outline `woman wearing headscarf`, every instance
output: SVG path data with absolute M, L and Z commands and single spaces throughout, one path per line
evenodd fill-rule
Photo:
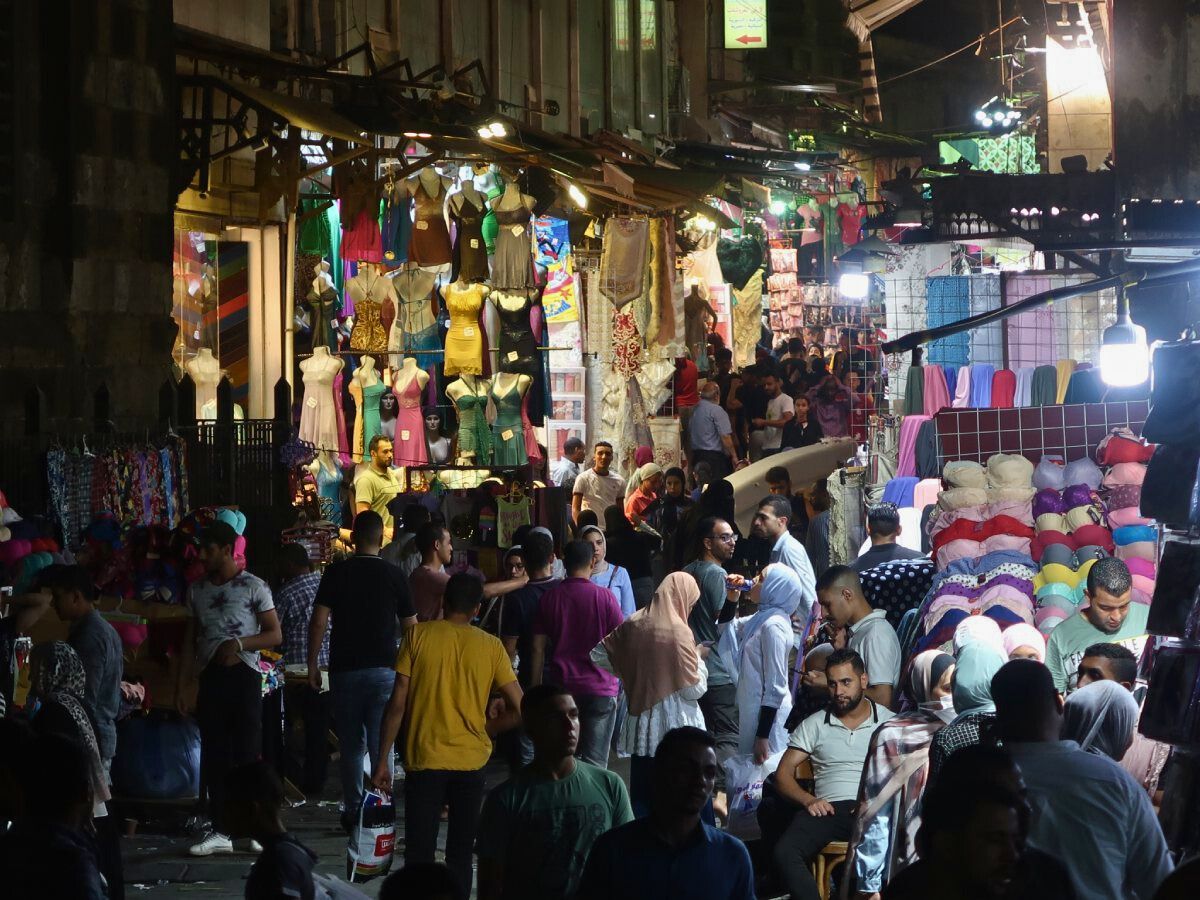
M 873 733 L 867 755 L 854 828 L 850 843 L 850 857 L 856 877 L 856 889 L 861 893 L 878 893 L 893 874 L 917 859 L 916 837 L 920 827 L 920 799 L 924 791 L 929 769 L 929 749 L 937 733 L 955 717 L 951 702 L 949 681 L 955 666 L 954 657 L 937 650 L 928 650 L 915 657 L 910 668 L 906 692 L 917 707 L 884 723 Z
M 945 760 L 955 752 L 968 746 L 994 744 L 996 740 L 991 732 L 996 710 L 991 697 L 991 679 L 1007 661 L 1006 655 L 989 642 L 969 641 L 956 655 L 952 692 L 953 705 L 956 716 L 953 721 L 935 735 L 929 751 L 930 766 L 927 782 L 934 782 Z
M 638 477 L 638 471 L 644 466 L 653 462 L 654 455 L 652 447 L 640 446 L 635 449 L 633 462 L 634 470 L 628 478 L 624 495 L 626 500 L 641 486 L 641 481 Z
M 646 511 L 657 499 L 663 480 L 663 469 L 655 463 L 649 462 L 638 468 L 634 475 L 638 482 L 638 487 L 626 496 L 624 507 L 624 515 L 634 527 L 640 527 L 645 520 Z
M 793 645 L 792 616 L 802 601 L 803 589 L 798 576 L 789 568 L 781 564 L 773 564 L 766 567 L 750 592 L 749 600 L 757 605 L 757 612 L 751 616 L 734 619 L 724 625 L 718 646 L 722 662 L 736 684 L 739 716 L 739 754 L 753 754 L 757 765 L 785 748 L 788 735 L 785 726 L 792 703 L 788 680 L 788 658 Z
M 625 618 L 631 616 L 637 609 L 634 592 L 628 570 L 607 559 L 607 540 L 604 532 L 597 526 L 589 525 L 580 530 L 579 538 L 592 544 L 594 553 L 592 570 L 590 578 L 593 584 L 609 589 L 617 599 Z
M 609 507 L 604 513 L 606 549 L 606 557 L 609 563 L 623 567 L 628 573 L 636 609 L 644 608 L 649 602 L 654 590 L 652 559 L 661 546 L 661 537 L 637 530 L 618 507 Z
M 628 700 L 628 712 L 619 739 L 618 750 L 631 755 L 630 794 L 635 816 L 648 815 L 651 797 L 653 756 L 662 738 L 670 729 L 683 726 L 706 727 L 698 702 L 707 689 L 707 670 L 687 620 L 701 593 L 693 576 L 677 571 L 668 575 L 656 590 L 648 606 L 636 613 L 610 634 L 591 653 L 592 662 L 620 677 Z
M 1018 659 L 1033 659 L 1038 662 L 1045 663 L 1046 639 L 1034 626 L 1024 623 L 1015 623 L 1007 627 L 1002 634 L 1004 651 L 1009 660 Z
M 1113 681 L 1104 680 L 1090 683 L 1067 696 L 1064 708 L 1061 735 L 1062 739 L 1076 741 L 1083 750 L 1110 758 L 1117 762 L 1121 761 L 1132 743 L 1140 712 L 1131 692 L 1121 684 Z
M 981 643 L 991 647 L 1007 657 L 1008 653 L 1004 647 L 1003 635 L 999 626 L 995 620 L 989 617 L 980 615 L 970 615 L 956 626 L 953 637 L 953 651 L 956 658 L 965 647 L 973 643 Z

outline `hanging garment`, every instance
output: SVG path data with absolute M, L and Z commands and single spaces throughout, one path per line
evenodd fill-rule
M 738 241 L 721 238 L 717 245 L 717 254 L 722 273 L 735 292 L 746 287 L 757 270 L 762 267 L 763 253 L 761 244 L 754 237 L 745 237 Z M 762 294 L 761 285 L 757 293 Z
M 957 372 L 955 393 L 952 403 L 952 408 L 968 408 L 970 405 L 972 386 L 972 375 L 970 366 L 964 366 Z
M 301 374 L 304 386 L 299 432 L 300 440 L 310 442 L 319 449 L 335 450 L 339 448 L 335 397 L 333 391 L 334 377 L 341 372 L 326 365 L 310 367 Z
M 928 417 L 920 414 L 911 414 L 904 417 L 901 423 L 899 453 L 896 477 L 913 477 L 917 475 L 916 454 L 916 447 L 918 434 L 923 424 L 930 421 Z
M 674 416 L 655 417 L 651 416 L 646 421 L 652 436 L 652 444 L 654 451 L 654 462 L 665 470 L 672 467 L 680 467 L 683 463 L 680 435 L 681 429 L 680 420 Z
M 341 489 L 343 480 L 341 471 L 336 468 L 330 469 L 323 463 L 318 464 L 316 477 L 321 514 L 324 519 L 337 526 L 342 525 L 342 502 Z
M 865 539 L 862 520 L 864 472 L 851 470 L 841 470 L 827 479 L 828 492 L 830 497 L 829 524 L 829 555 L 830 565 L 846 565 L 857 559 L 859 547 Z
M 381 381 L 375 384 L 364 386 L 362 390 L 363 399 L 362 404 L 362 439 L 364 448 L 369 448 L 371 440 L 374 436 L 381 433 L 380 408 L 380 399 L 389 388 Z
M 1015 390 L 1014 405 L 1022 408 L 1031 406 L 1031 399 L 1033 376 L 1035 371 L 1035 367 L 1023 367 L 1017 371 L 1017 385 Z
M 958 321 L 967 317 L 970 309 L 970 278 L 965 276 L 935 276 L 926 279 L 926 328 L 932 328 Z M 968 352 L 970 337 L 966 332 L 934 340 L 927 346 L 926 364 L 940 364 L 962 367 L 970 361 Z
M 684 298 L 685 339 L 688 351 L 700 371 L 707 372 L 709 368 L 707 353 L 707 334 L 709 326 L 715 318 L 715 312 L 702 294 L 689 292 Z
M 1014 404 L 1014 399 L 1016 387 L 1016 375 L 1009 369 L 999 369 L 993 375 L 991 404 L 992 408 L 1012 408 Z
M 528 456 L 525 443 L 521 410 L 523 397 L 515 385 L 502 395 L 496 393 L 497 383 L 493 382 L 491 390 L 491 398 L 496 406 L 497 414 L 492 426 L 493 464 L 497 466 L 519 466 L 528 464 Z
M 1009 366 L 1019 373 L 1021 368 L 1032 369 L 1039 365 L 1052 364 L 1058 357 L 1056 328 L 1057 324 L 1056 306 L 1046 306 L 1007 318 L 1003 323 L 1006 330 Z M 1011 306 L 1030 296 L 1049 290 L 1066 281 L 1062 279 L 1023 274 L 1008 274 L 1005 283 L 1005 304 Z
M 956 395 L 957 377 L 960 370 L 958 367 L 948 366 L 943 366 L 947 391 L 950 398 L 954 398 Z M 952 402 L 945 405 L 952 406 Z
M 391 324 L 388 341 L 388 350 L 392 352 L 390 363 L 393 368 L 399 369 L 405 356 L 412 356 L 422 368 L 429 370 L 434 368 L 441 355 L 441 348 L 436 321 L 433 311 L 433 293 L 436 277 L 433 273 L 419 268 L 410 268 L 396 275 L 393 282 L 399 301 L 397 313 Z
M 915 449 L 915 474 L 920 478 L 937 478 L 940 471 L 940 454 L 936 426 L 934 420 L 928 419 L 922 425 L 918 432 Z
M 522 497 L 514 502 L 500 496 L 497 500 L 497 546 L 501 549 L 507 549 L 513 545 L 513 536 L 519 527 L 531 524 L 531 511 L 532 501 L 527 497 Z
M 461 289 L 456 281 L 447 285 L 442 291 L 450 318 L 450 325 L 446 336 L 444 372 L 447 376 L 462 373 L 483 375 L 483 339 L 480 323 L 480 314 L 483 304 L 485 287 L 474 283 Z
M 1074 372 L 1077 364 L 1075 360 L 1071 359 L 1060 359 L 1056 365 L 1056 390 L 1055 403 L 1062 404 L 1065 400 L 1067 390 L 1070 382 L 1071 376 Z
M 318 294 L 313 288 L 309 290 L 305 304 L 309 312 L 311 333 L 311 348 L 323 345 L 332 351 L 337 351 L 337 336 L 334 326 L 334 320 L 339 317 L 342 309 L 342 301 L 334 288 L 327 288 Z
M 424 180 L 418 175 L 408 181 L 411 187 L 415 208 L 415 218 L 408 249 L 408 260 L 422 267 L 435 267 L 449 264 L 452 260 L 450 239 L 444 216 L 444 208 L 446 197 L 445 185 L 439 175 L 435 194 L 431 195 L 426 188 Z
M 337 433 L 337 439 L 336 444 L 329 447 L 322 447 L 318 444 L 318 449 L 337 449 L 339 462 L 342 468 L 347 468 L 353 465 L 350 452 L 350 446 L 347 434 L 344 405 L 342 401 L 344 381 L 347 376 L 344 370 L 338 372 L 333 383 L 333 392 Z
M 378 202 L 363 207 L 357 214 L 349 228 L 343 224 L 340 254 L 343 260 L 355 262 L 382 262 L 381 235 L 378 220 Z
M 482 229 L 483 219 L 487 212 L 486 203 L 482 209 L 471 201 L 467 195 L 461 193 L 462 203 L 456 213 L 452 202 L 450 209 L 451 220 L 456 225 L 456 241 L 453 248 L 453 258 L 452 279 L 461 279 L 466 281 L 485 280 L 489 277 L 488 259 Z
M 702 298 L 707 300 L 710 294 L 708 289 L 712 285 L 720 285 L 725 283 L 716 251 L 718 238 L 714 233 L 700 238 L 695 249 L 688 257 L 690 261 L 690 267 L 685 268 L 684 285 L 689 294 L 692 285 L 696 285 Z
M 1057 372 L 1055 366 L 1045 365 L 1037 367 L 1034 371 L 1031 384 L 1031 406 L 1047 406 L 1056 404 L 1057 388 Z
M 640 296 L 644 292 L 647 267 L 647 252 L 649 245 L 649 221 L 643 218 L 614 217 L 608 220 L 604 234 L 600 267 L 597 281 L 599 290 L 616 308 L 620 309 Z
M 530 211 L 523 203 L 514 210 L 504 210 L 492 205 L 499 227 L 496 240 L 491 277 L 492 284 L 495 288 L 512 291 L 520 291 L 534 287 L 532 247 L 532 230 L 530 222 Z
M 394 434 L 394 459 L 396 466 L 423 465 L 428 462 L 428 455 L 423 414 L 421 407 L 421 388 L 418 377 L 414 375 L 404 387 L 394 392 L 398 403 Z M 379 406 L 376 399 L 376 412 Z
M 923 402 L 924 414 L 932 418 L 938 411 L 951 405 L 949 393 L 944 372 L 941 366 L 936 364 L 932 364 L 924 366 L 924 387 Z
M 355 415 L 350 437 L 351 450 L 354 462 L 359 463 L 364 462 L 363 420 L 364 402 L 363 388 L 357 379 L 351 378 L 347 389 L 355 404 Z
M 1002 321 L 989 324 L 976 327 L 969 332 L 970 359 L 973 364 L 987 364 L 996 369 L 1005 365 L 1003 342 Z M 999 275 L 976 275 L 970 277 L 970 299 L 969 314 L 973 316 L 988 311 L 999 309 L 1001 305 L 1001 299 Z
M 906 415 L 924 414 L 924 391 L 925 379 L 923 366 L 909 366 L 906 383 L 904 411 Z
M 530 462 L 536 466 L 541 464 L 543 457 L 543 453 L 535 435 L 529 412 L 531 403 L 533 399 L 534 390 L 532 387 L 522 398 L 521 410 L 522 430 L 526 454 Z
M 530 317 L 533 299 L 528 292 L 508 294 L 498 289 L 490 296 L 500 318 L 499 345 L 499 371 L 528 374 L 532 377 L 539 373 L 540 363 L 536 341 L 532 330 Z
M 989 364 L 973 364 L 971 371 L 971 407 L 981 409 L 990 408 L 991 404 L 992 382 L 995 368 Z
M 413 223 L 411 215 L 412 197 L 393 188 L 385 197 L 381 242 L 384 261 L 393 265 L 407 261 Z
M 481 394 L 470 390 L 457 399 L 452 401 L 459 421 L 458 440 L 458 453 L 460 457 L 473 452 L 475 462 L 482 465 L 490 464 L 492 456 L 492 444 L 491 433 L 486 417 L 489 385 L 485 382 Z
M 346 298 L 353 301 L 355 319 L 350 338 L 350 349 L 357 351 L 375 353 L 385 353 L 388 348 L 388 331 L 383 327 L 382 315 L 385 302 L 391 301 L 394 309 L 397 299 L 391 280 L 372 269 L 368 269 L 349 281 L 346 287 Z M 345 315 L 352 314 L 344 310 Z
M 753 364 L 755 360 L 755 348 L 761 335 L 763 270 L 759 268 L 752 274 L 743 288 L 733 288 L 734 304 L 732 319 L 734 351 L 734 365 L 738 368 Z

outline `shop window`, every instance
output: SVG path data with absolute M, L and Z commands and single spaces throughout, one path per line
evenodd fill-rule
M 633 20 L 630 12 L 632 0 L 610 0 L 610 26 L 609 60 L 611 93 L 609 98 L 611 106 L 610 128 L 622 132 L 636 125 L 634 106 L 635 100 L 635 58 L 633 50 L 635 36 L 632 28 Z
M 640 113 L 640 129 L 647 134 L 657 134 L 663 130 L 663 56 L 661 48 L 659 9 L 659 0 L 638 0 L 640 5 L 638 29 L 639 33 L 639 63 L 638 82 Z
M 602 41 L 589 39 L 589 36 L 604 34 L 605 0 L 578 0 L 577 10 L 579 41 L 579 91 L 581 134 L 586 135 L 605 126 L 605 96 L 604 92 L 605 78 L 605 48 Z
M 173 280 L 171 314 L 179 329 L 172 355 L 180 371 L 191 374 L 196 385 L 197 418 L 216 418 L 215 389 L 220 373 L 229 379 L 235 404 L 244 411 L 248 399 L 249 377 L 248 243 L 222 240 L 216 234 L 177 228 L 175 235 L 173 258 Z

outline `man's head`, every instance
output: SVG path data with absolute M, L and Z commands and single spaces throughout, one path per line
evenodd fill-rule
M 368 554 L 377 553 L 382 545 L 384 533 L 383 519 L 380 515 L 372 510 L 365 510 L 355 517 L 352 534 L 356 552 L 360 554 Z
M 868 531 L 873 546 L 877 546 L 895 543 L 902 532 L 899 509 L 893 503 L 880 503 L 869 510 L 867 519 Z
M 803 358 L 805 351 L 805 345 L 803 339 L 798 337 L 793 337 L 787 341 L 787 347 L 789 355 L 793 358 Z
M 732 352 L 729 348 L 719 346 L 714 355 L 717 367 L 719 373 L 726 374 L 732 370 L 733 361 Z
M 669 467 L 664 474 L 664 490 L 665 496 L 677 500 L 683 497 L 686 485 L 686 476 L 682 469 L 678 467 Z
M 586 445 L 580 438 L 572 436 L 565 441 L 563 447 L 563 456 L 575 464 L 581 464 L 584 460 L 586 456 Z
M 859 620 L 871 608 L 865 597 L 858 574 L 846 566 L 833 566 L 825 571 L 817 581 L 815 588 L 818 600 L 825 618 L 839 628 L 849 625 Z
M 1050 671 L 1045 665 L 1033 660 L 1017 659 L 1004 664 L 992 679 L 991 695 L 996 707 L 996 725 L 1002 741 L 1043 742 L 1057 740 L 1061 729 L 1063 702 L 1055 687 Z
M 1091 683 L 1105 680 L 1118 682 L 1131 691 L 1137 679 L 1138 662 L 1133 652 L 1127 648 L 1113 643 L 1097 643 L 1086 648 L 1078 668 L 1078 687 L 1083 687 Z
M 685 726 L 670 730 L 661 740 L 655 753 L 653 769 L 654 785 L 654 810 L 657 815 L 682 818 L 697 816 L 711 797 L 715 786 L 718 770 L 714 738 L 707 732 L 697 727 Z
M 790 498 L 792 493 L 790 475 L 787 469 L 781 466 L 775 466 L 768 469 L 765 478 L 771 495 Z
M 844 716 L 856 710 L 864 697 L 868 684 L 868 677 L 863 659 L 857 652 L 848 648 L 834 650 L 827 658 L 825 664 L 826 679 L 830 693 L 832 711 L 837 715 Z
M 718 384 L 714 381 L 707 381 L 700 390 L 700 397 L 705 400 L 710 402 L 717 403 L 720 395 L 720 389 Z
M 588 578 L 591 572 L 595 555 L 594 544 L 587 540 L 576 540 L 568 543 L 564 549 L 564 569 L 569 577 Z
M 809 413 L 809 401 L 807 397 L 802 394 L 798 394 L 794 400 L 794 410 L 796 422 L 806 423 Z M 803 391 L 802 385 L 797 391 Z
M 763 388 L 768 397 L 773 398 L 779 395 L 781 388 L 781 382 L 778 376 L 772 372 L 768 372 L 763 378 Z
M 445 566 L 451 561 L 453 552 L 452 542 L 450 534 L 445 526 L 429 523 L 418 532 L 415 539 L 417 549 L 421 556 L 424 564 L 434 566 Z
M 602 475 L 607 475 L 614 456 L 612 445 L 605 441 L 600 441 L 595 444 L 593 454 L 593 465 L 597 474 Z
M 786 533 L 792 516 L 792 510 L 791 503 L 789 498 L 772 494 L 760 501 L 757 511 L 752 521 L 751 531 L 753 536 L 766 539 L 773 543 Z
M 219 577 L 228 574 L 230 569 L 234 567 L 233 550 L 237 537 L 233 528 L 226 522 L 216 521 L 202 530 L 200 537 L 199 559 L 208 577 Z
M 424 525 L 429 523 L 431 519 L 430 511 L 420 503 L 411 503 L 404 508 L 402 516 L 404 531 L 416 535 Z
M 446 618 L 473 619 L 478 615 L 483 596 L 483 586 L 481 581 L 473 575 L 464 572 L 451 575 L 446 584 L 443 602 L 443 610 Z
M 524 694 L 521 704 L 522 723 L 532 743 L 537 757 L 549 761 L 558 761 L 575 753 L 580 733 L 579 711 L 573 696 L 560 686 L 549 684 L 541 684 L 531 688 Z
M 89 574 L 82 566 L 53 565 L 42 571 L 39 577 L 39 583 L 51 593 L 53 606 L 60 619 L 65 622 L 71 622 L 83 618 L 95 609 L 96 589 Z
M 698 523 L 697 530 L 699 546 L 697 555 L 703 557 L 708 556 L 720 566 L 732 558 L 736 542 L 736 535 L 729 523 L 723 519 L 709 516 L 703 519 Z
M 1107 634 L 1114 634 L 1119 631 L 1131 608 L 1132 598 L 1132 577 L 1124 561 L 1111 557 L 1104 557 L 1092 564 L 1088 574 L 1085 594 L 1090 604 L 1082 613 L 1094 627 Z
M 279 778 L 270 765 L 261 760 L 232 768 L 226 776 L 225 818 L 233 833 L 256 836 L 275 834 L 280 827 L 279 812 L 284 802 L 285 793 Z
M 531 532 L 523 539 L 521 547 L 525 565 L 526 574 L 531 578 L 543 578 L 548 577 L 554 558 L 553 540 L 542 533 Z
M 290 581 L 312 571 L 312 564 L 307 551 L 303 545 L 292 542 L 281 544 L 278 556 L 279 573 L 283 580 Z
M 922 805 L 922 825 L 916 840 L 921 858 L 947 876 L 959 896 L 994 900 L 1007 895 L 1016 866 L 1024 850 L 1030 815 L 1019 773 L 1005 750 L 977 745 L 959 750 L 948 758 L 935 784 L 927 789 Z
M 382 434 L 378 434 L 372 437 L 368 447 L 373 469 L 381 472 L 386 471 L 393 463 L 393 443 L 391 439 Z

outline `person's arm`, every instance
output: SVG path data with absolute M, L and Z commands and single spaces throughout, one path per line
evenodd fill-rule
M 184 694 L 185 688 L 190 684 L 195 663 L 196 647 L 196 625 L 194 615 L 190 615 L 190 609 L 181 646 L 175 687 L 176 697 L 175 706 L 180 715 L 187 715 L 188 707 Z
M 534 634 L 532 642 L 532 658 L 530 676 L 530 686 L 540 685 L 543 680 L 543 673 L 545 662 L 545 655 L 548 639 L 545 634 Z
M 813 815 L 822 815 L 833 814 L 832 806 L 820 800 L 814 795 L 803 789 L 796 778 L 796 768 L 810 757 L 809 751 L 789 746 L 786 750 L 776 770 L 776 779 L 775 784 L 781 795 L 796 805 L 807 808 L 815 804 L 823 804 L 828 808 L 828 812 L 812 812 Z
M 386 706 L 381 726 L 380 743 L 378 757 L 379 761 L 373 774 L 372 783 L 379 791 L 390 795 L 392 790 L 392 779 L 389 766 L 391 750 L 395 743 L 405 716 L 410 680 L 408 675 L 397 673 L 392 693 Z
M 486 729 L 489 736 L 494 738 L 499 734 L 516 727 L 521 723 L 520 707 L 523 693 L 518 682 L 514 679 L 498 689 L 505 704 L 505 709 L 495 718 L 487 720 Z
M 52 596 L 48 591 L 36 591 L 12 597 L 8 602 L 9 613 L 13 619 L 17 635 L 26 635 L 51 606 Z
M 501 639 L 506 652 L 509 656 L 510 662 L 515 659 L 518 641 L 518 637 L 514 636 L 504 636 Z
M 521 576 L 516 578 L 499 581 L 485 583 L 483 586 L 483 599 L 489 599 L 498 596 L 507 594 L 527 584 L 529 580 L 527 576 Z
M 96 711 L 100 690 L 106 687 L 103 683 L 105 664 L 105 643 L 91 632 L 76 642 L 72 642 L 71 645 L 79 657 L 83 666 L 85 675 L 84 690 L 84 705 L 90 711 Z
M 738 460 L 737 451 L 733 441 L 732 434 L 724 434 L 720 437 L 725 452 L 734 467 L 736 467 Z
M 1069 679 L 1065 664 L 1064 656 L 1061 650 L 1061 640 L 1055 640 L 1059 632 L 1053 631 L 1047 643 L 1045 663 L 1051 674 L 1054 685 L 1060 695 L 1066 695 Z
M 582 510 L 582 501 L 583 497 L 581 493 L 576 492 L 572 494 L 571 505 L 571 516 L 573 524 L 578 524 L 579 515 Z
M 599 642 L 590 652 L 589 657 L 592 663 L 602 670 L 619 677 L 613 666 L 606 647 L 603 642 Z
M 308 684 L 315 691 L 321 691 L 322 681 L 319 666 L 319 652 L 323 644 L 330 613 L 329 607 L 316 603 L 313 607 L 309 625 L 307 661 L 308 673 Z

